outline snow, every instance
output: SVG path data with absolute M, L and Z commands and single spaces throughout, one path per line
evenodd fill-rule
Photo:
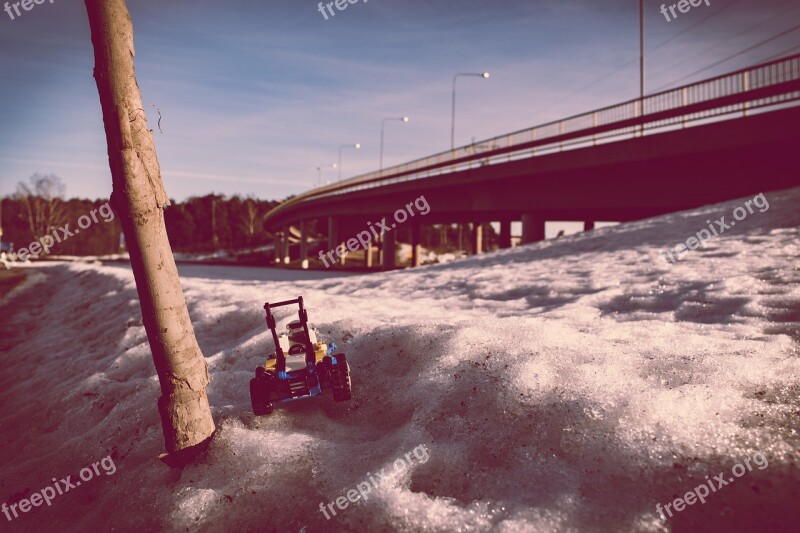
M 0 443 L 0 499 L 10 504 L 67 475 L 111 455 L 118 471 L 100 476 L 15 519 L 9 527 L 19 531 L 88 530 L 251 531 L 255 530 L 554 531 L 784 530 L 798 523 L 800 378 L 799 189 L 766 193 L 771 208 L 753 214 L 672 265 L 658 255 L 744 203 L 743 199 L 419 269 L 367 275 L 192 265 L 180 266 L 194 327 L 213 379 L 207 390 L 219 431 L 205 458 L 182 470 L 170 469 L 155 458 L 164 448 L 156 406 L 159 388 L 145 335 L 132 275 L 127 268 L 81 263 L 39 263 L 21 267 L 34 276 L 1 302 Z M 263 318 L 262 304 L 303 294 L 321 339 L 335 341 L 346 352 L 352 368 L 354 399 L 346 405 L 315 398 L 281 405 L 269 418 L 251 415 L 247 382 L 273 346 Z M 753 471 L 664 522 L 655 510 L 759 452 L 770 465 Z M 430 457 L 394 474 L 370 494 L 327 520 L 319 510 L 382 469 L 392 474 L 394 462 L 422 444 Z M 281 327 L 296 316 L 283 307 L 276 312 Z

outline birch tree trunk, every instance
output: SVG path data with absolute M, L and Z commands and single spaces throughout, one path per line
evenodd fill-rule
M 152 134 L 148 128 L 134 69 L 133 27 L 125 0 L 85 0 L 95 57 L 94 74 L 101 104 L 113 184 L 111 204 L 120 220 L 128 246 L 146 331 L 160 382 L 162 395 L 158 404 L 167 451 L 171 454 L 184 451 L 188 453 L 211 438 L 215 429 L 206 393 L 209 378 L 206 362 L 195 338 L 165 226 L 163 208 L 169 204 L 164 190 Z

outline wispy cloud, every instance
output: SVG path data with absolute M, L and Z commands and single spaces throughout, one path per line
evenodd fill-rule
M 252 183 L 264 184 L 281 185 L 296 186 L 298 183 L 288 180 L 283 180 L 263 178 L 255 178 L 233 175 L 218 175 L 187 171 L 176 171 L 172 170 L 165 172 L 162 168 L 162 174 L 169 178 L 174 177 L 192 179 L 197 179 L 221 182 Z

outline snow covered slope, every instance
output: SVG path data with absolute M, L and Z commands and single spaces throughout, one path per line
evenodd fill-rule
M 82 469 L 110 455 L 115 467 L 9 522 L 0 514 L 5 530 L 331 531 L 609 531 L 784 530 L 799 523 L 800 415 L 800 189 L 765 194 L 771 208 L 753 214 L 672 265 L 658 255 L 741 205 L 745 199 L 436 266 L 392 273 L 292 281 L 246 281 L 226 267 L 198 267 L 183 281 L 196 333 L 213 375 L 209 395 L 220 432 L 201 463 L 176 471 L 155 460 L 164 447 L 155 404 L 159 391 L 130 271 L 81 263 L 26 266 L 35 279 L 0 304 L 2 345 L 0 380 L 0 498 L 10 505 L 71 474 L 73 483 Z M 304 295 L 312 323 L 347 352 L 353 372 L 354 400 L 347 405 L 321 400 L 298 401 L 280 408 L 270 417 L 255 418 L 250 411 L 247 382 L 273 346 L 263 321 L 262 303 L 291 298 Z M 723 472 L 725 481 L 735 465 L 762 453 L 769 466 L 756 467 L 665 521 L 655 511 Z M 327 505 L 382 471 L 385 477 L 369 494 L 343 509 Z M 295 316 L 280 308 L 281 325 Z

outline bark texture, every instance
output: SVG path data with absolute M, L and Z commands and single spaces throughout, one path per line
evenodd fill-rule
M 195 338 L 165 226 L 163 209 L 169 204 L 164 190 L 152 134 L 148 127 L 134 68 L 133 27 L 125 0 L 85 0 L 95 57 L 94 73 L 101 104 L 113 184 L 111 204 L 120 219 L 128 246 L 145 326 L 162 390 L 158 404 L 167 451 L 173 453 L 188 450 L 208 440 L 216 431 L 205 391 L 209 380 L 207 365 Z

